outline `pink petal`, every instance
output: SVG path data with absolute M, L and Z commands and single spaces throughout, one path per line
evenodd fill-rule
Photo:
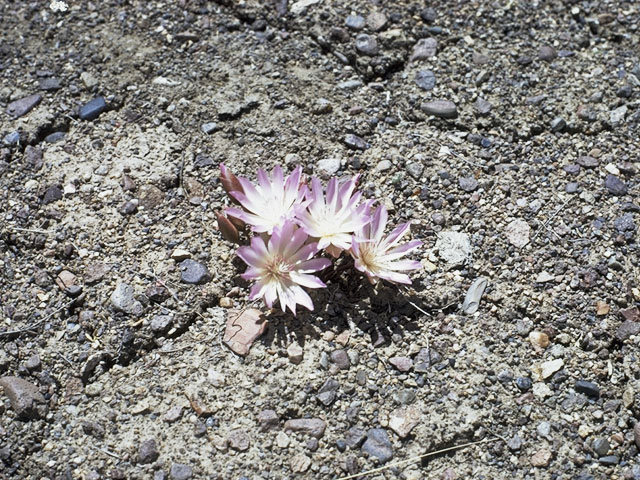
M 312 204 L 315 209 L 325 205 L 322 186 L 318 178 L 312 177 L 311 181 L 312 185 L 312 191 L 311 195 L 313 203 Z
M 383 243 L 389 247 L 395 245 L 400 239 L 410 228 L 411 222 L 407 222 L 396 227 L 385 239 Z
M 287 258 L 291 256 L 297 252 L 302 246 L 308 237 L 307 233 L 303 229 L 299 228 L 293 233 L 293 235 L 286 246 L 282 253 L 283 257 Z
M 326 258 L 313 258 L 308 260 L 297 263 L 294 270 L 298 273 L 310 273 L 318 271 L 326 268 L 331 265 L 331 261 Z
M 237 177 L 243 189 L 244 193 L 244 203 L 238 196 L 238 194 L 242 195 L 242 192 L 232 192 L 235 198 L 246 208 L 253 211 L 256 205 L 260 205 L 265 201 L 252 183 L 246 179 L 242 177 Z
M 272 174 L 272 181 L 274 190 L 279 192 L 284 191 L 284 184 L 283 173 L 282 169 L 279 165 L 275 165 Z
M 378 277 L 391 282 L 394 283 L 411 284 L 412 282 L 408 275 L 395 272 L 391 271 L 382 271 L 377 274 Z
M 292 281 L 300 285 L 310 288 L 323 288 L 327 286 L 321 280 L 314 276 L 310 275 L 303 274 L 296 272 L 290 272 L 289 275 Z
M 260 268 L 253 267 L 249 267 L 241 276 L 243 279 L 250 280 L 255 280 L 261 278 L 264 274 L 264 269 Z
M 313 303 L 309 295 L 303 289 L 298 286 L 294 286 L 292 289 L 294 297 L 296 303 L 301 305 L 307 308 L 308 310 L 313 311 L 314 307 Z M 295 315 L 295 310 L 294 313 Z
M 237 255 L 248 265 L 252 267 L 264 267 L 266 263 L 267 256 L 261 254 L 261 252 L 255 250 L 254 248 L 245 246 L 246 247 L 240 247 L 237 251 Z
M 380 205 L 374 214 L 371 224 L 371 232 L 369 238 L 377 243 L 379 243 L 387 223 L 388 216 L 387 211 L 384 205 Z
M 258 182 L 262 190 L 262 194 L 266 194 L 272 191 L 271 181 L 270 180 L 265 170 L 261 168 L 257 171 Z
M 401 257 L 421 246 L 422 242 L 418 240 L 414 240 L 394 248 L 389 251 L 385 252 L 385 260 L 393 260 Z
M 420 262 L 412 260 L 401 260 L 399 261 L 391 262 L 386 265 L 390 270 L 401 271 L 405 271 L 416 270 L 422 268 L 422 264 Z
M 289 262 L 294 264 L 304 260 L 308 260 L 315 255 L 318 251 L 317 243 L 313 242 L 315 243 L 308 244 L 304 246 L 299 250 L 294 255 L 289 258 Z
M 332 177 L 327 186 L 326 199 L 326 203 L 329 207 L 331 212 L 336 210 L 338 197 L 337 194 L 337 184 L 338 182 L 336 177 Z

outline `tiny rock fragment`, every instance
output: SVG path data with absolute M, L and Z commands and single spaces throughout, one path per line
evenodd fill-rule
M 188 251 L 183 249 L 177 248 L 172 252 L 171 257 L 174 260 L 178 262 L 188 259 L 192 256 L 191 255 Z
M 550 343 L 548 335 L 546 333 L 537 331 L 532 331 L 529 335 L 529 339 L 530 343 L 534 346 L 534 348 L 542 350 L 548 347 L 549 343 Z
M 229 434 L 227 438 L 229 445 L 233 450 L 240 451 L 245 451 L 249 449 L 250 443 L 250 439 L 246 432 L 236 429 Z
M 554 280 L 555 278 L 554 276 L 545 271 L 541 271 L 537 276 L 535 280 L 536 283 L 546 283 Z
M 90 121 L 95 119 L 102 113 L 106 110 L 107 106 L 104 97 L 97 97 L 90 101 L 81 107 L 78 114 L 80 119 Z
M 318 438 L 322 437 L 326 427 L 326 423 L 324 420 L 317 418 L 301 418 L 297 419 L 291 419 L 286 421 L 284 427 L 285 432 L 288 431 L 306 434 L 313 437 Z
M 610 309 L 609 305 L 606 302 L 602 301 L 597 301 L 596 304 L 596 315 L 601 316 L 607 315 L 609 313 Z
M 391 412 L 389 416 L 389 426 L 399 437 L 403 439 L 407 437 L 413 429 L 413 428 L 419 424 L 420 417 L 420 413 L 418 409 L 412 406 L 408 406 L 399 408 Z
M 552 457 L 552 452 L 546 449 L 541 449 L 534 454 L 530 459 L 531 465 L 535 467 L 546 467 L 550 464 Z
M 273 430 L 278 428 L 279 421 L 279 417 L 275 411 L 270 409 L 261 411 L 258 415 L 258 421 L 260 425 L 260 430 L 264 432 L 264 431 L 268 431 Z
M 307 456 L 303 454 L 298 454 L 291 458 L 290 464 L 291 470 L 295 473 L 303 473 L 307 471 L 311 465 L 311 459 Z
M 203 264 L 190 259 L 187 259 L 180 262 L 181 280 L 183 283 L 200 285 L 209 282 L 211 279 L 211 275 L 207 267 Z
M 505 235 L 510 243 L 518 248 L 522 248 L 528 244 L 530 240 L 530 227 L 526 221 L 520 219 L 516 219 L 507 225 L 505 229 Z
M 423 112 L 436 117 L 450 119 L 454 119 L 458 117 L 457 107 L 454 102 L 447 100 L 434 100 L 432 101 L 423 103 L 420 107 Z
M 386 430 L 379 428 L 370 430 L 367 434 L 367 438 L 362 447 L 362 451 L 367 453 L 371 456 L 377 458 L 381 463 L 385 463 L 393 458 L 393 447 L 390 441 Z
M 287 354 L 290 362 L 294 364 L 298 364 L 302 362 L 303 358 L 303 350 L 301 346 L 296 342 L 292 342 L 287 349 Z
M 63 270 L 56 276 L 56 283 L 61 290 L 65 291 L 75 285 L 77 285 L 77 277 L 71 272 L 67 270 Z
M 229 348 L 237 354 L 245 357 L 249 352 L 251 346 L 256 339 L 264 333 L 267 323 L 262 316 L 262 312 L 256 309 L 247 309 L 240 311 L 230 311 L 228 315 L 223 341 Z
M 548 379 L 550 377 L 564 366 L 564 361 L 561 359 L 553 359 L 555 360 L 548 361 L 536 366 L 532 367 L 532 373 L 540 380 Z
M 411 358 L 403 356 L 396 356 L 389 359 L 389 363 L 395 367 L 398 370 L 402 372 L 406 372 L 410 370 L 413 366 L 413 362 Z

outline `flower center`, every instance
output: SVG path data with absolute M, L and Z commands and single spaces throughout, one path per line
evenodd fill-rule
M 267 264 L 265 268 L 269 276 L 273 279 L 280 279 L 287 276 L 291 269 L 291 265 L 287 262 L 279 255 L 273 257 L 271 261 Z

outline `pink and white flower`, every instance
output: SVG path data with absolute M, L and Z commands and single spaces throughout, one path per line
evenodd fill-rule
M 343 250 L 348 250 L 351 246 L 352 233 L 360 229 L 371 220 L 368 213 L 370 203 L 364 203 L 358 206 L 361 196 L 360 192 L 354 192 L 359 175 L 357 175 L 342 184 L 334 177 L 328 182 L 325 201 L 321 182 L 313 176 L 311 181 L 312 187 L 307 193 L 306 197 L 309 202 L 308 206 L 300 206 L 296 208 L 298 222 L 303 230 L 310 236 L 318 239 L 318 249 L 325 249 L 333 256 L 337 258 Z
M 332 262 L 327 258 L 312 258 L 318 251 L 318 242 L 306 243 L 308 236 L 305 232 L 290 221 L 285 221 L 282 226 L 275 226 L 271 236 L 267 242 L 260 236 L 252 237 L 250 246 L 238 248 L 237 254 L 249 267 L 241 277 L 256 282 L 250 290 L 250 300 L 264 298 L 265 303 L 271 308 L 277 299 L 284 313 L 288 307 L 295 316 L 296 305 L 299 304 L 311 310 L 314 308 L 312 300 L 302 287 L 315 288 L 327 287 L 319 278 L 309 274 L 327 268 Z
M 386 238 L 382 237 L 387 223 L 388 215 L 385 207 L 381 204 L 374 213 L 371 223 L 367 224 L 354 234 L 350 251 L 354 261 L 355 268 L 365 274 L 373 285 L 381 279 L 396 283 L 411 284 L 411 280 L 407 274 L 398 272 L 412 271 L 421 268 L 420 262 L 406 259 L 400 261 L 400 258 L 419 247 L 423 242 L 414 240 L 398 246 L 400 239 L 409 231 L 410 222 L 397 226 Z
M 284 179 L 281 166 L 275 166 L 270 177 L 263 169 L 258 169 L 258 185 L 254 185 L 244 177 L 236 177 L 243 190 L 229 192 L 240 204 L 243 208 L 230 207 L 225 210 L 226 214 L 235 217 L 252 226 L 252 230 L 256 232 L 266 232 L 270 234 L 277 225 L 281 225 L 287 220 L 293 219 L 295 214 L 294 207 L 303 203 L 307 187 L 301 184 L 302 168 L 298 167 Z

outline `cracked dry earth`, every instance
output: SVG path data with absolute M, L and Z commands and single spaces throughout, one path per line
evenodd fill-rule
M 6 1 L 0 12 L 0 451 L 0 477 L 28 479 L 336 479 L 387 466 L 360 479 L 640 479 L 640 274 L 638 250 L 640 141 L 640 3 L 629 1 L 327 1 L 69 1 L 67 11 L 53 11 L 47 2 Z M 313 298 L 317 310 L 292 316 L 269 312 L 255 325 L 241 263 L 217 230 L 216 215 L 228 202 L 218 180 L 219 162 L 253 179 L 257 168 L 280 164 L 323 177 L 362 174 L 360 186 L 366 197 L 384 199 L 393 223 L 412 220 L 412 236 L 425 242 L 417 257 L 424 264 L 408 290 L 387 286 L 376 294 L 358 275 L 336 272 Z M 226 325 L 244 323 L 260 334 L 244 357 L 242 337 L 225 338 Z M 468 447 L 400 464 L 395 463 L 438 450 L 483 441 Z

